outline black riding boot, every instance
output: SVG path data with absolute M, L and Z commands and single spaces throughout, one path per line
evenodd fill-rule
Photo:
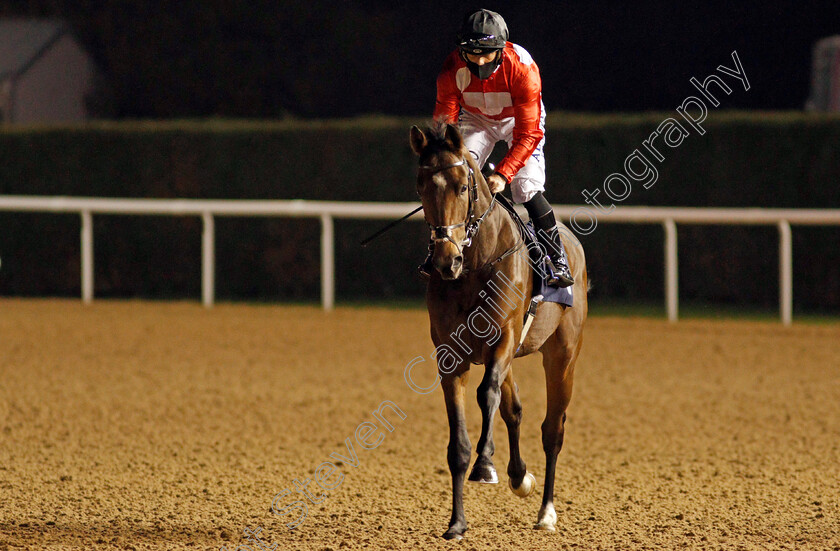
M 547 275 L 546 281 L 549 285 L 563 288 L 574 284 L 574 279 L 569 269 L 567 257 L 560 236 L 555 217 L 550 205 L 540 192 L 524 204 L 534 225 L 535 231 L 539 242 L 546 251 L 549 261 L 551 274 Z
M 548 276 L 547 281 L 548 285 L 564 288 L 573 284 L 574 280 L 569 268 L 567 257 L 558 231 L 556 224 L 548 230 L 539 229 L 537 232 L 538 238 L 542 246 L 546 249 L 553 273 Z M 551 216 L 553 219 L 553 212 Z
M 426 258 L 421 265 L 419 265 L 417 269 L 422 278 L 429 279 L 431 275 L 435 269 L 433 263 L 434 245 L 434 241 L 430 239 L 428 247 L 428 253 Z

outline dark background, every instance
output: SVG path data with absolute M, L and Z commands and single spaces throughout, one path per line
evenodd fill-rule
M 243 0 L 129 0 L 105 2 L 90 0 L 5 0 L 0 7 L 0 16 L 56 16 L 70 21 L 100 65 L 105 80 L 96 101 L 103 113 L 119 118 L 251 117 L 341 117 L 367 113 L 427 116 L 433 107 L 435 75 L 454 43 L 454 35 L 465 12 L 481 6 L 501 12 L 508 23 L 512 40 L 529 50 L 541 68 L 547 110 L 604 111 L 671 110 L 686 96 L 690 76 L 702 79 L 720 64 L 731 66 L 730 52 L 737 50 L 753 89 L 730 97 L 722 108 L 802 109 L 809 93 L 811 49 L 816 39 L 840 32 L 840 2 L 833 0 L 757 2 L 735 1 L 538 1 L 485 4 L 435 1 L 411 3 L 374 1 L 358 2 Z
M 148 1 L 34 0 L 2 2 L 0 16 L 58 17 L 69 21 L 102 69 L 101 86 L 92 99 L 104 117 L 156 120 L 13 130 L 0 133 L 0 194 L 39 195 L 415 201 L 412 182 L 416 161 L 407 144 L 407 128 L 432 114 L 435 79 L 464 13 L 481 5 L 454 2 L 395 3 L 391 2 Z M 549 118 L 546 154 L 550 170 L 547 197 L 554 204 L 581 204 L 581 189 L 596 189 L 677 105 L 695 92 L 688 79 L 703 79 L 721 64 L 732 67 L 731 52 L 736 49 L 752 88 L 748 92 L 727 76 L 734 91 L 709 113 L 706 136 L 692 135 L 659 166 L 661 180 L 650 190 L 637 189 L 623 205 L 838 208 L 838 118 L 736 110 L 802 110 L 809 93 L 811 50 L 816 40 L 840 32 L 840 1 L 712 2 L 543 2 L 484 4 L 507 18 L 512 40 L 530 51 L 541 68 Z M 201 224 L 197 218 L 95 217 L 96 297 L 199 297 Z M 220 299 L 312 300 L 318 296 L 318 223 L 310 220 L 219 219 L 217 223 L 217 291 Z M 776 228 L 679 226 L 681 301 L 774 308 L 778 305 Z M 80 265 L 77 215 L 3 213 L 1 293 L 27 296 L 78 295 Z M 425 253 L 427 231 L 419 224 L 404 224 L 364 250 L 357 243 L 383 224 L 380 220 L 336 222 L 338 298 L 395 300 L 422 296 L 424 285 L 413 272 Z M 583 238 L 595 301 L 662 302 L 662 228 L 605 224 Z M 793 232 L 796 311 L 836 311 L 840 304 L 838 228 L 795 228 Z M 403 115 L 346 121 L 310 121 L 363 114 Z M 258 118 L 254 121 L 161 121 L 161 119 Z M 618 111 L 620 115 L 573 115 L 573 111 Z

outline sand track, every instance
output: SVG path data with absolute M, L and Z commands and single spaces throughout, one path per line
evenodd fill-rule
M 508 454 L 504 424 L 497 418 L 496 461 L 502 484 L 467 487 L 465 501 L 470 530 L 459 545 L 441 541 L 450 511 L 449 477 L 445 459 L 447 429 L 441 392 L 419 395 L 408 388 L 402 374 L 408 361 L 432 354 L 425 311 L 344 308 L 328 314 L 309 307 L 222 305 L 209 312 L 193 303 L 100 302 L 85 307 L 75 301 L 1 299 L 0 304 L 0 549 L 237 549 L 245 528 L 262 528 L 261 539 L 282 549 L 578 549 L 840 549 L 840 326 L 688 321 L 673 325 L 658 320 L 590 318 L 558 468 L 558 531 L 551 535 L 531 530 L 539 505 L 544 462 L 539 433 L 545 402 L 542 369 L 536 356 L 515 362 L 524 408 L 522 455 L 540 482 L 538 493 L 523 501 L 508 491 L 505 471 Z M 404 411 L 405 419 L 388 414 L 395 427 L 375 450 L 356 448 L 358 467 L 341 464 L 342 480 L 293 532 L 283 525 L 295 517 L 270 513 L 272 498 L 298 480 L 312 479 L 316 468 L 334 452 L 347 455 L 345 441 L 387 399 Z M 478 438 L 479 411 L 473 399 L 468 412 L 473 447 Z M 431 381 L 431 360 L 415 368 L 415 376 Z M 475 373 L 470 382 L 472 394 L 480 379 Z

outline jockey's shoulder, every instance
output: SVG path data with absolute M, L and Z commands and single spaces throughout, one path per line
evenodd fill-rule
M 515 64 L 520 64 L 525 66 L 529 66 L 535 63 L 530 53 L 523 47 L 517 44 L 511 42 L 507 42 L 504 50 L 507 57 Z

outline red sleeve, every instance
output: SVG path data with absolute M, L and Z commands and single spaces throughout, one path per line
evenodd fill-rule
M 460 108 L 460 102 L 461 94 L 456 84 L 456 75 L 457 67 L 451 54 L 445 62 L 442 70 L 437 79 L 437 86 L 436 101 L 433 116 L 434 121 L 457 124 Z
M 510 182 L 513 177 L 525 164 L 544 136 L 544 132 L 541 126 L 542 107 L 541 94 L 541 81 L 538 68 L 534 62 L 523 68 L 519 74 L 515 74 L 511 83 L 511 94 L 514 111 L 515 122 L 511 146 L 496 170 Z

